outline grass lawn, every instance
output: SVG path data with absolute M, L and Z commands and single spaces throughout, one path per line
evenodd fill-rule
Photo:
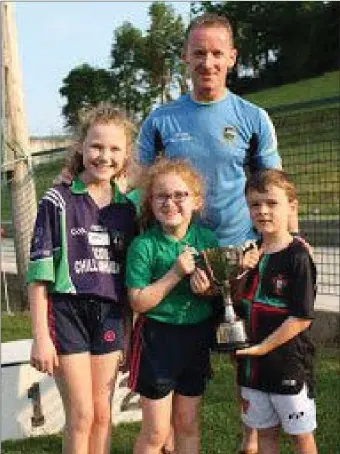
M 214 378 L 209 385 L 206 393 L 202 410 L 202 454 L 235 454 L 240 438 L 240 428 L 238 410 L 234 393 L 233 378 L 233 368 L 226 356 L 222 355 L 213 355 Z M 320 347 L 318 351 L 316 368 L 317 374 L 317 400 L 318 428 L 316 432 L 319 454 L 335 454 L 339 452 L 340 440 L 340 388 L 339 384 L 340 372 L 339 349 L 335 347 Z M 54 435 L 15 441 L 7 441 L 2 443 L 2 453 L 7 454 L 59 454 L 61 450 L 61 435 Z M 112 445 L 111 454 L 131 454 L 133 443 L 139 428 L 138 422 L 131 424 L 122 424 L 115 428 Z M 2 317 L 2 342 L 10 340 L 30 337 L 29 322 L 29 316 L 11 317 L 4 313 Z M 293 453 L 288 437 L 282 436 L 281 445 L 281 454 Z
M 328 97 L 334 97 L 339 96 L 339 87 L 340 79 L 338 71 L 333 71 L 314 78 L 306 79 L 296 82 L 275 87 L 245 95 L 244 97 L 248 100 L 266 108 L 273 107 L 281 105 L 297 103 L 321 99 Z

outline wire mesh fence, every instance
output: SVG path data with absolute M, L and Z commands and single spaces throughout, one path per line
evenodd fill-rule
M 318 104 L 314 109 L 310 102 L 304 110 L 302 105 L 287 108 L 273 109 L 270 113 L 277 131 L 279 147 L 284 169 L 288 172 L 298 189 L 300 230 L 302 235 L 313 247 L 318 273 L 318 293 L 328 295 L 340 295 L 340 262 L 339 232 L 340 216 L 340 171 L 339 167 L 340 145 L 340 97 L 336 105 L 328 103 Z M 13 238 L 11 196 L 8 182 L 5 177 L 2 181 L 1 192 L 1 227 L 6 231 L 1 243 L 1 273 L 3 302 L 11 292 L 7 290 L 17 285 L 15 279 L 16 265 Z M 29 177 L 34 179 L 37 199 L 41 198 L 46 189 L 52 185 L 54 179 L 61 169 L 65 152 L 64 147 L 50 152 L 42 152 L 32 155 L 32 166 Z M 9 301 L 8 306 L 16 307 L 15 302 Z M 27 238 L 27 232 L 22 233 Z
M 340 97 L 333 106 L 334 99 L 321 105 L 319 101 L 314 107 L 312 103 L 296 105 L 295 108 L 283 109 L 272 109 L 271 114 L 277 132 L 279 146 L 284 168 L 288 173 L 298 189 L 299 205 L 299 221 L 301 234 L 314 247 L 314 256 L 318 271 L 318 290 L 320 294 L 340 295 L 339 273 L 340 255 L 339 249 L 340 235 L 339 231 L 340 217 L 340 114 L 339 107 Z

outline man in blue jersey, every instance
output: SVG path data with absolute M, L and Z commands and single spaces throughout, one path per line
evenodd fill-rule
M 206 14 L 195 19 L 189 26 L 183 56 L 192 81 L 192 91 L 183 95 L 177 100 L 157 108 L 147 117 L 142 126 L 138 142 L 138 151 L 139 163 L 143 166 L 150 166 L 160 152 L 169 158 L 187 158 L 204 177 L 206 186 L 205 216 L 201 221 L 215 231 L 221 245 L 233 244 L 238 245 L 256 236 L 252 227 L 244 193 L 246 172 L 252 172 L 261 168 L 281 168 L 281 160 L 277 150 L 276 136 L 272 122 L 264 110 L 229 91 L 225 85 L 227 74 L 235 64 L 237 55 L 233 42 L 233 33 L 230 23 L 225 17 L 212 14 Z M 243 440 L 241 453 L 257 452 L 257 431 L 248 430 Z M 296 230 L 297 219 L 291 222 L 292 231 Z
M 225 17 L 208 14 L 195 19 L 189 27 L 183 57 L 192 80 L 192 91 L 171 102 L 156 109 L 148 116 L 141 128 L 138 144 L 140 164 L 148 166 L 153 162 L 158 153 L 162 152 L 168 157 L 186 157 L 204 177 L 206 185 L 206 210 L 204 222 L 215 231 L 222 245 L 231 244 L 239 244 L 254 237 L 244 193 L 244 187 L 247 167 L 250 172 L 260 168 L 281 168 L 281 160 L 277 150 L 277 142 L 273 124 L 264 110 L 229 91 L 225 85 L 227 73 L 235 64 L 237 52 L 233 45 L 232 29 L 229 22 Z

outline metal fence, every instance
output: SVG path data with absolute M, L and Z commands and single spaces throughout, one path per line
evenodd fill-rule
M 301 234 L 314 247 L 314 256 L 318 271 L 318 290 L 320 294 L 340 295 L 339 273 L 340 275 L 340 254 L 339 250 L 340 236 L 339 230 L 340 218 L 340 169 L 339 165 L 340 157 L 340 97 L 320 101 L 284 106 L 269 110 L 277 132 L 280 152 L 283 162 L 283 167 L 291 177 L 297 188 L 299 200 L 299 221 Z
M 302 234 L 313 247 L 315 260 L 318 271 L 318 293 L 328 295 L 340 295 L 340 266 L 339 232 L 340 216 L 340 172 L 339 168 L 340 144 L 340 97 L 322 102 L 299 104 L 268 109 L 277 131 L 280 153 L 283 160 L 283 166 L 298 188 L 300 229 Z M 2 224 L 6 230 L 6 237 L 2 240 L 0 257 L 3 301 L 7 301 L 9 291 L 15 284 L 13 277 L 16 268 L 15 257 L 11 235 L 11 218 L 10 195 L 5 181 L 2 185 Z M 52 153 L 44 151 L 32 156 L 32 171 L 36 186 L 37 197 L 40 198 L 46 189 L 51 186 L 62 165 L 65 149 L 58 149 Z

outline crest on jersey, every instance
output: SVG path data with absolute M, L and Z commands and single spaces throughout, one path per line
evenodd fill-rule
M 236 136 L 236 131 L 234 127 L 230 126 L 225 126 L 223 130 L 223 135 L 224 141 L 229 142 L 235 140 Z
M 274 293 L 281 296 L 282 295 L 284 290 L 287 286 L 288 280 L 283 277 L 284 276 L 280 274 L 272 279 L 273 285 Z

